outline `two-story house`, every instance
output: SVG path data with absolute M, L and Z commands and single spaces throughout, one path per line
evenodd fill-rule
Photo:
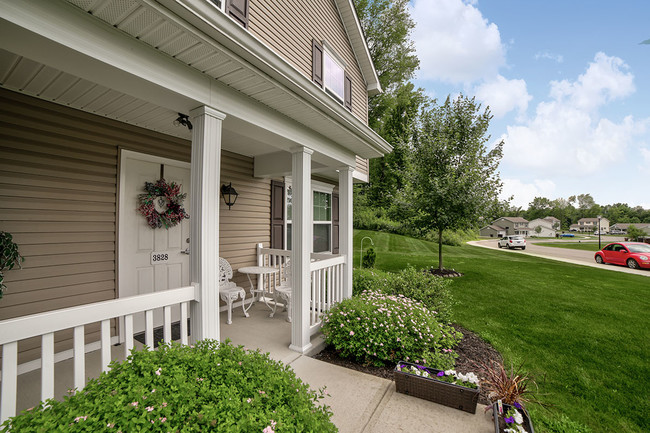
M 578 226 L 577 227 L 579 231 L 584 232 L 591 232 L 598 231 L 599 227 L 601 232 L 605 233 L 609 233 L 610 229 L 610 224 L 608 218 L 600 218 L 600 223 L 598 218 L 582 218 L 577 221 Z
M 26 259 L 22 269 L 6 272 L 7 291 L 0 301 L 0 324 L 13 335 L 2 334 L 2 421 L 13 414 L 14 375 L 40 367 L 43 373 L 42 398 L 53 396 L 52 362 L 71 356 L 83 366 L 83 352 L 101 348 L 104 365 L 106 348 L 117 341 L 131 345 L 133 333 L 157 323 L 179 321 L 182 329 L 189 316 L 192 339 L 219 338 L 219 257 L 225 257 L 235 269 L 263 263 L 256 245 L 284 251 L 292 266 L 291 349 L 305 353 L 319 324 L 315 297 L 330 302 L 352 294 L 352 184 L 369 179 L 367 159 L 384 155 L 391 147 L 367 125 L 368 96 L 382 91 L 351 0 L 271 2 L 267 0 L 4 0 L 0 2 L 0 197 L 0 230 L 12 233 Z M 145 185 L 161 179 L 179 184 L 189 218 L 172 227 L 151 228 L 138 210 Z M 325 296 L 314 278 L 315 273 L 336 290 Z M 156 196 L 159 206 L 150 212 L 167 211 L 171 197 Z M 246 286 L 246 275 L 235 273 L 235 282 Z M 74 383 L 83 386 L 83 372 Z
M 494 221 L 488 226 L 481 228 L 479 232 L 481 236 L 488 236 L 492 237 L 497 236 L 499 237 L 507 235 L 517 235 L 528 236 L 529 232 L 528 227 L 528 221 L 521 217 L 501 217 Z
M 546 237 L 555 237 L 557 232 L 557 228 L 554 228 L 554 221 L 547 218 L 540 218 L 532 220 L 528 223 L 529 233 L 531 236 Z

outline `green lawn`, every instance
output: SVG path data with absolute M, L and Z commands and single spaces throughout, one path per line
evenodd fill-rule
M 571 249 L 590 251 L 598 251 L 600 250 L 598 242 L 541 242 L 535 242 L 535 244 L 540 246 Z M 606 242 L 601 242 L 601 247 L 603 247 L 610 243 L 609 241 L 604 241 Z
M 597 432 L 650 432 L 650 394 L 647 383 L 650 373 L 650 277 L 640 276 L 576 265 L 465 245 L 461 247 L 444 247 L 444 265 L 466 274 L 451 285 L 456 303 L 454 313 L 456 322 L 476 332 L 492 344 L 504 355 L 506 362 L 523 363 L 528 371 L 535 373 L 540 387 L 541 400 L 551 405 L 550 409 L 533 409 L 533 417 L 542 424 L 563 414 Z M 409 264 L 419 268 L 437 264 L 437 244 L 385 233 L 355 230 L 354 241 L 357 264 L 361 237 L 368 236 L 373 239 L 377 256 L 377 268 L 390 271 L 400 270 Z M 535 426 L 538 433 L 545 431 L 570 432 L 576 429 L 545 429 Z

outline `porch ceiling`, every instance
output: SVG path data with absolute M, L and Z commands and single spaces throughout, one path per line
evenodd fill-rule
M 155 2 L 150 0 L 66 0 L 87 13 L 134 38 L 277 111 L 365 158 L 377 157 L 390 150 L 390 146 L 369 128 L 323 92 L 318 92 L 313 84 L 255 38 L 205 1 L 184 0 Z
M 0 86 L 12 90 L 119 121 L 180 138 L 191 140 L 191 132 L 186 128 L 173 125 L 173 121 L 179 114 L 175 111 L 115 90 L 10 52 L 0 48 Z M 263 157 L 277 154 L 280 148 L 289 146 L 285 139 L 234 117 L 227 117 L 224 121 L 224 127 L 222 133 L 222 149 L 251 157 Z M 333 176 L 335 171 L 326 167 L 337 167 L 336 161 L 323 155 L 314 154 L 314 172 L 326 170 Z M 284 171 L 276 171 L 272 173 L 265 173 L 261 176 L 286 175 Z M 286 155 L 290 167 L 290 153 L 280 152 Z

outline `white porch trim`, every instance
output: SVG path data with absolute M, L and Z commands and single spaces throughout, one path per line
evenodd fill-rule
M 191 181 L 192 200 L 191 204 L 190 279 L 197 288 L 198 292 L 196 296 L 199 302 L 192 303 L 191 308 L 192 341 L 198 341 L 207 338 L 218 340 L 220 336 L 218 278 L 219 248 L 220 171 L 222 123 L 226 116 L 215 109 L 202 105 L 190 112 L 191 121 L 194 126 L 192 132 Z
M 343 299 L 351 298 L 352 294 L 353 244 L 353 178 L 354 168 L 347 166 L 339 169 L 339 253 L 347 258 L 344 266 L 343 285 Z
M 311 175 L 311 158 L 313 150 L 301 146 L 293 150 L 292 157 L 293 200 L 292 207 L 292 248 L 291 255 L 292 277 L 292 311 L 291 342 L 290 349 L 302 353 L 311 349 L 309 312 L 310 306 L 310 296 L 308 292 L 310 285 L 310 256 L 312 241 Z

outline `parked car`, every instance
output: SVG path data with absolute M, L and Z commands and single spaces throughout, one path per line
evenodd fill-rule
M 526 245 L 526 241 L 523 236 L 517 235 L 508 235 L 510 236 L 505 236 L 498 240 L 498 247 L 501 248 L 505 247 L 509 249 L 520 248 L 525 251 Z
M 575 235 L 570 233 L 564 233 L 559 236 L 563 237 L 575 237 Z
M 601 250 L 595 253 L 595 261 L 600 264 L 607 263 L 623 265 L 633 269 L 645 268 L 650 270 L 650 244 L 646 244 L 638 242 L 617 242 L 608 244 Z

